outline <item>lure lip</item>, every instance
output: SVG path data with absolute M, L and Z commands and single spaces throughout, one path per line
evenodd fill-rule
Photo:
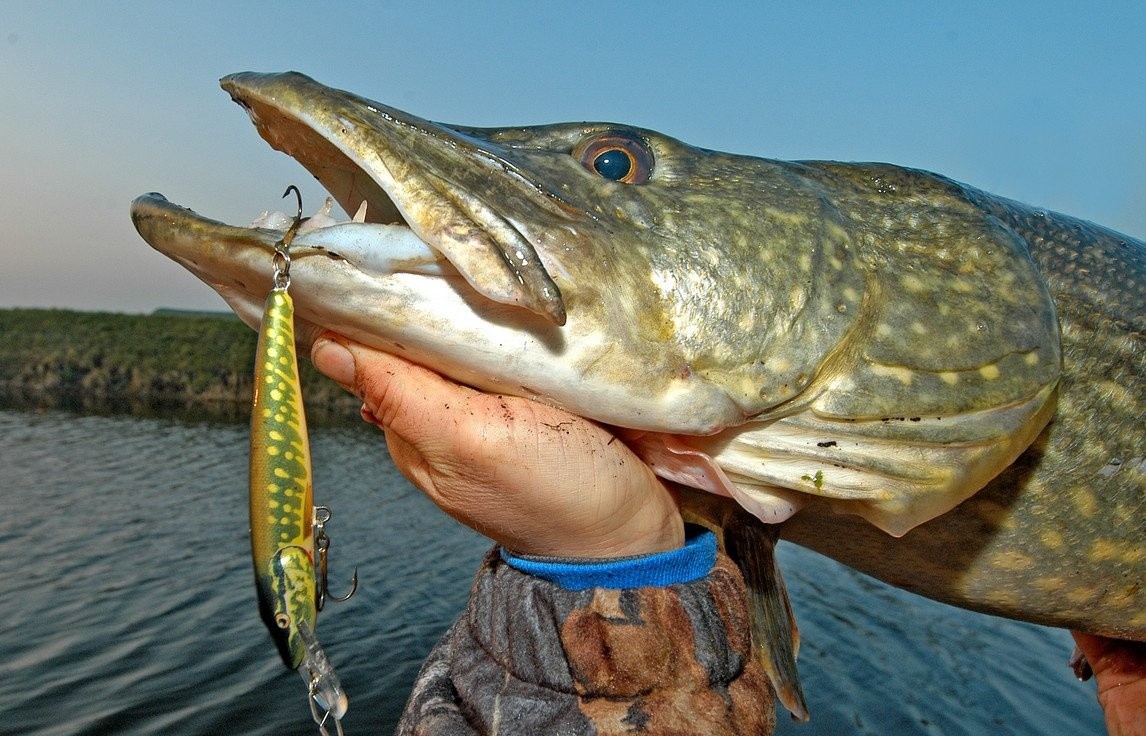
M 298 630 L 305 652 L 299 672 L 306 683 L 312 700 L 319 707 L 336 720 L 340 720 L 348 710 L 348 698 L 343 690 L 339 679 L 329 661 L 311 626 L 304 621 L 299 623 Z

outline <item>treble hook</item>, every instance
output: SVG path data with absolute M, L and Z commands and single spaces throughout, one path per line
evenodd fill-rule
M 318 573 L 316 609 L 321 612 L 328 598 L 336 602 L 344 602 L 350 599 L 357 589 L 358 582 L 356 566 L 353 573 L 349 591 L 344 596 L 340 597 L 329 595 L 328 580 L 328 551 L 330 544 L 330 539 L 325 530 L 325 524 L 330 520 L 332 513 L 329 507 L 323 506 L 316 506 L 314 510 L 314 524 L 315 544 L 318 561 Z

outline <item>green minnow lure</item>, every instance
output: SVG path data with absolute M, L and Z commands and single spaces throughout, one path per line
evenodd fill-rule
M 325 552 L 329 542 L 322 527 L 329 518 L 329 510 L 313 504 L 310 452 L 298 371 L 293 322 L 293 301 L 288 293 L 290 260 L 287 250 L 302 218 L 298 217 L 276 248 L 274 286 L 266 300 L 257 346 L 251 427 L 249 504 L 251 547 L 260 613 L 287 667 L 300 671 L 308 686 L 312 711 L 324 735 L 326 720 L 333 718 L 339 734 L 348 702 L 337 677 L 315 635 L 317 613 L 326 597 Z M 318 560 L 316 581 L 316 536 Z

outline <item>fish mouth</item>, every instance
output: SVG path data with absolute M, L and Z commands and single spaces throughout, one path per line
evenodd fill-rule
M 131 218 L 142 239 L 213 287 L 243 321 L 256 329 L 261 320 L 264 299 L 273 284 L 274 254 L 295 218 L 278 211 L 265 211 L 246 227 L 216 221 L 168 200 L 161 193 L 151 192 L 134 199 L 131 206 Z M 408 225 L 367 223 L 363 218 L 366 207 L 361 207 L 350 221 L 337 222 L 331 215 L 333 199 L 329 197 L 312 217 L 303 218 L 288 251 L 300 281 L 326 288 L 331 268 L 339 271 L 340 278 L 333 282 L 363 281 L 396 275 L 428 277 L 451 283 L 456 290 L 469 290 L 462 275 L 438 252 L 422 241 Z M 300 318 L 299 343 L 306 346 L 321 332 L 320 323 Z M 351 296 L 344 292 L 333 296 L 345 300 Z
M 350 223 L 336 223 L 328 217 L 311 218 L 310 235 L 292 243 L 292 252 L 345 258 L 363 269 L 393 268 L 396 260 L 430 272 L 444 259 L 482 296 L 494 302 L 521 307 L 558 326 L 566 322 L 566 310 L 561 291 L 535 247 L 526 222 L 536 222 L 531 211 L 506 216 L 490 203 L 508 200 L 545 213 L 547 218 L 577 216 L 573 210 L 524 174 L 505 154 L 506 150 L 463 129 L 434 123 L 355 95 L 327 87 L 299 73 L 265 74 L 245 72 L 224 77 L 220 85 L 248 114 L 262 137 L 274 148 L 291 156 L 312 173 L 347 213 L 357 213 Z M 158 195 L 146 195 L 133 203 L 132 216 L 145 239 L 159 247 L 145 232 L 140 222 L 159 215 L 170 220 L 177 210 Z M 256 229 L 283 230 L 290 220 L 271 215 L 252 223 Z M 379 242 L 392 250 L 379 250 Z
M 565 307 L 559 289 L 521 225 L 497 212 L 483 193 L 505 194 L 505 189 L 517 189 L 518 199 L 528 198 L 544 206 L 549 198 L 542 187 L 526 178 L 496 147 L 457 128 L 435 123 L 344 91 L 331 89 L 299 73 L 263 74 L 246 72 L 223 77 L 220 85 L 246 110 L 262 137 L 273 147 L 291 156 L 309 170 L 348 213 L 358 212 L 365 202 L 365 223 L 406 224 L 422 241 L 449 259 L 477 291 L 493 301 L 516 304 L 544 316 L 559 325 L 566 321 Z

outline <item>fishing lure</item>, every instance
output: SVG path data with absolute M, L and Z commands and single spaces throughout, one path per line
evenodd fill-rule
M 257 346 L 251 426 L 249 507 L 251 547 L 260 613 L 287 667 L 299 671 L 307 684 L 311 711 L 322 735 L 327 736 L 326 724 L 332 719 L 338 735 L 342 734 L 341 722 L 349 702 L 315 634 L 316 618 L 326 599 L 326 553 L 330 543 L 324 528 L 331 515 L 327 507 L 314 508 L 309 445 L 296 356 L 293 321 L 294 309 L 288 290 L 290 283 L 289 247 L 302 221 L 301 194 L 292 184 L 283 196 L 293 190 L 298 198 L 298 214 L 277 245 L 274 257 L 274 285 L 266 301 Z M 348 594 L 334 600 L 347 600 L 357 587 L 357 570 Z

